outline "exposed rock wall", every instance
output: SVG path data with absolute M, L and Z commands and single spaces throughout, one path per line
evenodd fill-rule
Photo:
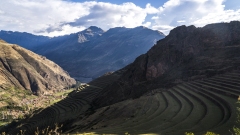
M 144 93 L 150 88 L 159 87 L 165 88 L 173 86 L 180 82 L 196 79 L 200 79 L 227 72 L 240 67 L 240 22 L 235 21 L 228 23 L 210 24 L 201 28 L 197 28 L 194 26 L 180 26 L 172 30 L 168 36 L 163 39 L 158 41 L 156 45 L 151 48 L 146 54 L 140 56 L 131 64 L 126 67 L 124 72 L 118 81 L 123 83 L 118 83 L 124 90 L 116 85 L 109 86 L 108 91 L 98 97 L 95 102 L 97 106 L 103 106 L 130 98 L 135 98 Z M 103 97 L 113 97 L 107 99 Z

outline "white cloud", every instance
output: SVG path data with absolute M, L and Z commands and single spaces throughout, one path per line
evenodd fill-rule
M 160 31 L 162 31 L 166 34 L 168 34 L 167 28 L 175 27 L 179 25 L 190 25 L 203 26 L 210 23 L 224 22 L 228 22 L 232 20 L 240 20 L 240 10 L 226 10 L 224 9 L 225 5 L 223 5 L 224 1 L 226 4 L 226 0 L 168 0 L 163 6 L 159 7 L 160 12 L 152 18 L 153 22 L 152 23 L 152 28 L 159 28 Z
M 89 12 L 83 7 L 89 3 L 78 4 L 80 3 L 72 3 L 64 1 L 56 0 L 38 0 L 40 1 L 34 0 L 9 0 L 5 1 L 0 1 L 0 5 L 5 5 L 0 7 L 0 10 L 4 11 L 6 13 L 0 16 L 1 24 L 2 24 L 0 28 L 1 29 L 5 30 L 22 31 L 33 33 L 38 30 L 45 29 L 51 26 L 57 27 L 59 25 L 63 22 L 73 21 L 73 20 L 78 18 L 79 17 L 89 14 Z M 47 33 L 41 33 L 39 34 L 43 34 L 47 35 Z
M 229 0 L 169 0 L 160 7 L 156 8 L 149 3 L 144 9 L 130 2 L 119 5 L 110 3 L 93 1 L 79 2 L 75 2 L 60 0 L 2 0 L 0 3 L 0 30 L 22 31 L 41 35 L 54 36 L 62 35 L 80 31 L 90 26 L 98 26 L 105 30 L 114 27 L 136 27 L 142 25 L 153 29 L 157 29 L 161 31 L 165 34 L 168 34 L 171 29 L 180 25 L 190 25 L 203 26 L 210 23 L 223 22 L 227 22 L 233 20 L 240 20 L 240 7 L 226 10 L 224 6 Z
M 143 24 L 143 26 L 148 27 L 152 26 L 151 25 L 151 22 L 147 22 Z
M 152 6 L 151 5 L 149 2 L 148 4 L 147 4 L 145 9 L 148 14 L 155 14 L 159 12 L 159 10 Z
M 146 10 L 139 7 L 132 3 L 125 3 L 121 5 L 117 5 L 108 3 L 98 2 L 99 3 L 95 2 L 89 8 L 91 13 L 87 15 L 79 18 L 71 23 L 66 23 L 72 26 L 86 25 L 90 26 L 91 25 L 96 25 L 96 24 L 100 27 L 104 29 L 108 29 L 108 28 L 120 26 L 131 27 L 135 27 L 143 24 L 147 15 L 147 13 L 150 10 L 146 11 Z
M 160 18 L 157 16 L 153 16 L 151 19 L 155 20 Z
M 60 30 L 55 30 L 50 32 L 49 31 L 47 35 L 51 37 L 53 37 L 57 35 L 66 35 L 72 33 L 76 33 L 85 29 L 87 28 L 85 27 L 80 27 L 82 26 L 78 27 L 72 27 L 69 25 L 65 25 L 63 26 L 62 26 Z
M 163 25 L 154 25 L 153 24 L 152 29 L 161 31 L 161 32 L 165 34 L 165 35 L 169 33 L 169 31 L 173 29 L 174 27 L 175 26 Z
M 180 20 L 176 22 L 180 23 L 185 23 L 187 21 L 183 20 Z
M 197 26 L 203 26 L 207 24 L 214 23 L 223 22 L 236 21 L 240 21 L 240 9 L 239 9 L 235 11 L 233 10 L 227 10 L 219 12 L 214 13 L 210 13 L 203 17 L 193 22 L 192 23 Z
M 5 12 L 0 10 L 0 14 L 4 14 Z
M 146 8 L 142 8 L 132 3 L 124 3 L 120 5 L 108 3 L 92 1 L 79 3 L 67 1 L 59 0 L 3 0 L 5 1 L 0 1 L 0 5 L 4 5 L 0 7 L 0 14 L 4 14 L 0 16 L 1 24 L 0 29 L 5 30 L 20 31 L 24 31 L 36 34 L 46 35 L 50 36 L 54 36 L 73 33 L 81 30 L 92 25 L 100 27 L 106 30 L 112 27 L 122 26 L 129 27 L 135 27 L 141 25 L 146 25 L 150 27 L 151 23 L 145 21 L 146 16 L 149 14 L 154 14 L 158 12 L 158 9 L 154 8 L 149 4 L 146 5 Z

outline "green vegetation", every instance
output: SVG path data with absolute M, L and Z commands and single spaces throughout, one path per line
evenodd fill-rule
M 29 117 L 33 114 L 59 101 L 66 97 L 73 89 L 66 90 L 62 90 L 55 93 L 51 93 L 40 96 L 33 95 L 30 91 L 26 90 L 21 90 L 17 88 L 11 87 L 13 88 L 4 89 L 0 89 L 0 128 L 5 125 L 13 121 L 13 120 L 17 120 L 24 119 Z
M 190 132 L 185 132 L 185 135 L 194 135 L 194 133 Z
M 237 119 L 236 123 L 239 124 L 240 122 L 240 101 L 239 101 L 235 104 L 237 104 L 237 109 L 236 107 L 237 115 Z M 231 135 L 240 135 L 240 128 L 236 126 L 234 126 L 230 132 L 233 134 Z M 239 99 L 238 98 L 238 100 L 239 100 Z
M 60 126 L 57 124 L 56 124 L 54 129 L 50 129 L 48 126 L 46 129 L 40 130 L 39 131 L 38 127 L 34 134 L 35 135 L 61 135 L 62 133 L 63 132 L 59 129 L 63 126 L 62 125 Z M 25 131 L 20 130 L 20 133 L 16 134 L 19 135 L 26 135 L 25 132 Z M 1 135 L 9 135 L 4 132 L 0 134 Z
M 202 135 L 220 135 L 212 132 L 208 132 Z M 190 132 L 186 132 L 185 135 L 194 135 L 194 133 Z

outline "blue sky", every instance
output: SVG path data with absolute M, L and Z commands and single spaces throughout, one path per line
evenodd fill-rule
M 0 30 L 6 30 L 26 32 L 32 33 L 38 35 L 43 35 L 51 37 L 73 33 L 83 30 L 90 26 L 97 26 L 105 30 L 115 27 L 124 27 L 133 28 L 139 26 L 144 26 L 152 29 L 161 31 L 167 35 L 171 29 L 181 25 L 193 25 L 200 27 L 210 23 L 227 22 L 235 20 L 240 21 L 240 0 L 129 0 L 85 0 L 12 0 L 0 0 Z

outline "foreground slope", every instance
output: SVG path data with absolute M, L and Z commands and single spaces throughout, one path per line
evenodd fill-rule
M 140 56 L 131 64 L 122 69 L 111 74 L 107 74 L 89 83 L 89 85 L 78 89 L 68 95 L 65 99 L 35 115 L 31 118 L 20 122 L 4 130 L 11 134 L 15 134 L 22 130 L 26 130 L 27 135 L 33 133 L 37 128 L 44 129 L 48 126 L 53 127 L 55 123 L 63 124 L 62 130 L 66 133 L 89 132 L 94 132 L 104 134 L 122 134 L 126 132 L 134 134 L 147 134 L 147 133 L 176 135 L 182 134 L 186 131 L 191 131 L 200 134 L 207 131 L 212 131 L 226 135 L 231 133 L 229 131 L 236 123 L 236 112 L 235 103 L 240 93 L 239 89 L 240 87 L 240 60 L 240 22 L 235 21 L 228 23 L 211 24 L 201 28 L 197 28 L 193 26 L 180 26 L 171 31 L 167 37 L 159 41 L 145 54 Z
M 19 46 L 15 45 L 9 44 L 2 40 L 0 40 L 0 51 L 1 49 L 0 56 L 0 88 L 16 87 L 20 89 L 26 89 L 31 91 L 37 94 L 42 94 L 48 90 L 57 90 L 65 88 L 75 84 L 75 80 L 70 77 L 63 69 L 53 62 L 49 60 L 42 56 L 40 56 Z
M 229 130 L 235 125 L 237 126 L 236 121 L 237 117 L 235 104 L 240 93 L 238 84 L 240 75 L 240 71 L 233 71 L 233 72 L 198 81 L 192 81 L 180 84 L 168 89 L 159 88 L 155 89 L 149 89 L 151 91 L 136 99 L 129 99 L 107 106 L 95 110 L 93 113 L 82 118 L 78 118 L 73 120 L 64 127 L 66 133 L 76 133 L 93 132 L 97 134 L 124 134 L 127 132 L 131 134 L 146 134 L 177 135 L 182 135 L 186 132 L 193 132 L 201 135 L 207 131 L 211 131 L 225 135 L 230 134 Z M 235 81 L 231 80 L 235 78 Z

